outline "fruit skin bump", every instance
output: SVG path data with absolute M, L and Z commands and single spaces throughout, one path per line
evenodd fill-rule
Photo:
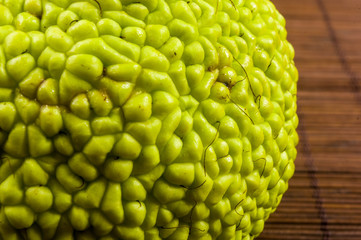
M 298 123 L 296 100 L 298 73 L 293 60 L 295 51 L 287 40 L 284 19 L 269 0 L 0 0 L 0 239 L 91 239 L 152 240 L 163 239 L 184 240 L 188 239 L 249 240 L 258 236 L 264 228 L 264 222 L 279 204 L 294 172 L 298 136 L 296 130 Z

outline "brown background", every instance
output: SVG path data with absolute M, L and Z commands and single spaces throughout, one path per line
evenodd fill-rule
M 300 75 L 298 93 L 298 111 L 300 122 L 299 129 L 300 141 L 296 163 L 296 172 L 278 209 L 269 219 L 262 234 L 258 239 L 267 240 L 281 240 L 285 239 L 294 240 L 361 240 L 361 60 L 361 0 L 273 0 L 274 4 L 286 19 L 288 34 L 288 40 L 293 44 L 296 53 L 295 60 Z

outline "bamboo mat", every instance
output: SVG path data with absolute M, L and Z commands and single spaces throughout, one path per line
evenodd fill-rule
M 286 19 L 289 40 L 294 46 L 296 53 L 295 61 L 300 74 L 298 94 L 298 111 L 300 122 L 298 130 L 300 137 L 300 143 L 298 147 L 298 157 L 296 161 L 296 172 L 282 201 L 277 211 L 273 214 L 265 225 L 265 230 L 258 239 L 265 240 L 302 240 L 361 240 L 361 0 L 274 0 L 273 2 Z

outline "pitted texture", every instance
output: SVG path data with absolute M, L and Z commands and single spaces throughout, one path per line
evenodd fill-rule
M 0 239 L 120 239 L 125 240 L 160 239 L 249 240 L 259 235 L 263 229 L 265 221 L 276 208 L 288 186 L 288 181 L 293 174 L 298 136 L 295 130 L 298 124 L 296 100 L 298 74 L 293 61 L 294 51 L 286 39 L 285 21 L 269 0 L 0 0 L 0 228 Z

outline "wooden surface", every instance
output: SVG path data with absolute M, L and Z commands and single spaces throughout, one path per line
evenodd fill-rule
M 361 0 L 274 0 L 273 2 L 286 19 L 289 41 L 293 44 L 296 54 L 295 61 L 300 74 L 298 93 L 298 111 L 300 122 L 299 128 L 300 142 L 298 149 L 299 154 L 296 163 L 296 172 L 278 209 L 269 219 L 262 234 L 258 239 L 267 240 L 281 240 L 285 239 L 296 240 L 361 240 Z

